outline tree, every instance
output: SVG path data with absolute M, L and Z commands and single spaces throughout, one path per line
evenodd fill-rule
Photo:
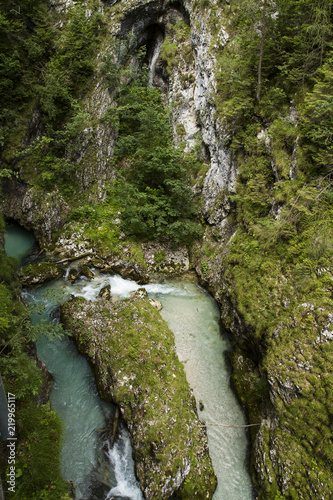
M 310 92 L 305 96 L 301 119 L 302 142 L 316 168 L 322 169 L 326 173 L 333 173 L 333 71 L 332 67 L 333 61 L 333 55 L 325 64 L 320 71 L 312 92 Z
M 258 102 L 260 101 L 261 89 L 262 82 L 261 81 L 262 64 L 264 45 L 265 30 L 266 20 L 266 16 L 267 0 L 264 0 L 263 11 L 262 23 L 261 32 L 260 54 L 259 56 L 258 75 L 258 85 L 257 98 Z
M 176 244 L 183 242 L 187 243 L 199 234 L 199 225 L 192 220 L 196 214 L 196 209 L 193 203 L 189 186 L 188 164 L 182 150 L 174 147 L 172 140 L 171 123 L 168 115 L 163 106 L 159 90 L 152 87 L 147 87 L 145 75 L 140 77 L 124 85 L 118 98 L 118 107 L 115 112 L 117 116 L 113 123 L 119 123 L 119 136 L 115 151 L 121 182 L 120 195 L 123 201 L 122 219 L 124 228 L 127 233 L 146 239 L 163 238 L 172 241 Z
M 293 0 L 278 0 L 277 7 L 279 13 L 278 20 L 280 46 L 280 62 L 279 67 L 282 77 L 293 84 L 303 84 L 314 76 L 323 63 L 325 52 L 329 49 L 332 38 L 332 25 L 331 21 L 332 5 L 332 0 Z

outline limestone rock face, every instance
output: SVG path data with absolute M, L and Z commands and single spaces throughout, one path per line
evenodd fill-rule
M 28 229 L 33 229 L 36 237 L 41 245 L 49 245 L 52 241 L 53 233 L 61 230 L 64 225 L 67 215 L 69 211 L 69 207 L 61 195 L 58 191 L 46 192 L 42 193 L 34 188 L 30 188 L 25 184 L 15 180 L 5 180 L 3 187 L 3 191 L 6 195 L 2 202 L 2 211 L 6 217 L 14 219 Z
M 187 383 L 184 369 L 177 356 L 175 350 L 173 335 L 156 310 L 139 290 L 127 301 L 112 302 L 104 299 L 93 302 L 78 298 L 73 299 L 62 307 L 61 316 L 65 328 L 73 334 L 79 349 L 89 360 L 94 370 L 98 388 L 102 397 L 119 405 L 122 416 L 129 430 L 132 444 L 137 476 L 146 499 L 168 499 L 175 493 L 179 499 L 211 499 L 216 486 L 216 480 L 208 453 L 207 436 L 197 416 L 194 398 Z
M 228 149 L 224 144 L 226 137 L 223 126 L 218 122 L 215 107 L 211 100 L 216 91 L 215 78 L 215 59 L 212 48 L 212 35 L 210 31 L 208 19 L 203 16 L 197 14 L 192 23 L 192 30 L 191 34 L 193 46 L 195 47 L 195 60 L 196 82 L 194 93 L 195 108 L 200 120 L 202 139 L 209 153 L 210 167 L 204 181 L 202 194 L 205 208 L 205 215 L 209 224 L 219 224 L 226 216 L 230 207 L 223 202 L 223 193 L 234 190 L 237 173 L 237 166 Z M 218 44 L 223 46 L 227 40 L 228 36 L 222 26 L 220 32 Z
M 188 250 L 185 246 L 180 246 L 175 249 L 172 248 L 168 245 L 157 242 L 142 243 L 143 254 L 145 262 L 147 265 L 148 272 L 153 273 L 162 273 L 169 276 L 176 275 L 189 271 L 190 265 Z

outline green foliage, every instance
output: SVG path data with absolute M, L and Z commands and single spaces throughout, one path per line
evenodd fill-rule
M 41 372 L 37 367 L 35 359 L 28 355 L 30 342 L 36 332 L 29 319 L 30 313 L 19 299 L 20 291 L 14 274 L 15 266 L 12 260 L 7 258 L 0 247 L 0 372 L 7 392 L 15 394 L 16 402 L 16 427 L 18 443 L 16 459 L 16 489 L 13 498 L 25 500 L 45 498 L 50 499 L 67 498 L 68 486 L 60 477 L 59 462 L 59 446 L 61 431 L 61 425 L 55 414 L 44 407 L 38 408 L 35 402 L 36 396 L 41 392 L 43 380 Z
M 160 264 L 165 258 L 166 254 L 165 256 L 165 251 L 161 250 L 163 251 L 157 252 L 155 252 L 154 257 L 154 261 L 157 263 L 155 264 Z
M 89 120 L 88 116 L 77 102 L 73 100 L 71 112 L 67 118 L 68 120 L 65 126 L 57 130 L 51 130 L 39 138 L 35 139 L 28 147 L 20 147 L 15 154 L 15 170 L 20 169 L 20 178 L 32 185 L 47 191 L 53 191 L 56 185 L 59 190 L 66 199 L 72 199 L 73 193 L 77 188 L 77 181 L 75 177 L 76 168 L 75 161 L 77 157 L 77 151 L 81 146 L 83 140 L 89 141 L 90 137 L 82 133 L 83 132 Z M 17 175 L 16 171 L 13 175 Z
M 177 64 L 177 44 L 173 42 L 170 36 L 167 36 L 164 41 L 161 48 L 161 58 L 165 61 L 167 62 L 167 67 L 168 73 L 171 73 L 173 69 Z
M 333 97 L 332 84 L 333 86 L 332 56 L 323 66 L 319 74 L 312 92 L 306 94 L 302 108 L 301 125 L 302 141 L 305 149 L 308 153 L 312 162 L 312 171 L 317 172 L 332 173 L 333 169 L 333 150 L 332 146 L 333 140 L 332 132 L 333 128 Z
M 225 127 L 230 134 L 235 133 L 243 123 L 247 121 L 253 114 L 254 99 L 255 81 L 252 70 L 248 63 L 247 59 L 240 54 L 240 50 L 237 44 L 230 44 L 224 50 L 219 59 L 219 72 L 217 78 L 217 90 L 216 101 L 217 109 L 223 119 Z
M 166 37 L 161 48 L 161 58 L 167 63 L 167 71 L 171 74 L 174 68 L 184 65 L 186 67 L 193 62 L 193 57 L 191 41 L 190 26 L 180 19 L 176 24 L 168 24 L 168 31 L 169 33 Z M 182 84 L 186 84 L 186 80 L 190 76 L 186 75 Z
M 56 31 L 51 27 L 52 17 L 45 0 L 37 0 L 34 2 L 25 0 L 24 5 L 11 1 L 2 1 L 0 7 L 0 142 L 3 143 L 14 128 L 16 137 L 18 124 L 27 107 L 27 103 L 36 99 L 36 90 L 44 61 L 48 59 L 51 48 L 56 36 Z
M 297 1 L 280 0 L 278 3 L 279 8 L 278 27 L 281 38 L 280 56 L 281 60 L 279 68 L 282 77 L 286 79 L 287 85 L 300 84 L 304 84 L 304 81 L 314 76 L 318 68 L 322 65 L 323 59 L 332 39 L 332 26 L 330 17 L 332 6 L 330 0 L 321 0 L 315 3 L 309 0 Z
M 316 93 L 309 98 L 305 108 L 311 116 L 329 114 L 330 63 L 324 64 L 329 55 L 332 37 L 332 27 L 330 20 L 332 6 L 330 0 L 324 0 L 314 3 L 308 0 L 280 0 L 276 2 L 267 2 L 267 10 L 265 20 L 264 44 L 262 58 L 262 84 L 260 103 L 256 99 L 256 90 L 258 78 L 258 66 L 263 18 L 261 2 L 237 0 L 224 13 L 229 36 L 226 45 L 217 52 L 219 70 L 217 77 L 217 92 L 215 99 L 217 109 L 224 122 L 225 129 L 231 136 L 234 146 L 238 149 L 241 142 L 237 136 L 252 120 L 271 121 L 288 112 L 290 100 L 302 98 L 300 90 L 297 86 L 301 83 L 304 92 L 306 85 L 312 87 L 313 78 L 322 67 L 325 76 L 320 85 L 318 82 Z M 329 141 L 329 122 L 325 126 L 312 133 L 318 137 L 324 133 L 325 140 Z M 322 100 L 326 100 L 326 111 L 323 104 Z M 307 139 L 316 141 L 311 135 Z
M 118 99 L 118 107 L 114 110 L 119 126 L 119 136 L 115 151 L 120 180 L 118 197 L 123 200 L 123 208 L 121 214 L 124 229 L 127 233 L 144 239 L 163 238 L 178 243 L 188 243 L 200 234 L 199 226 L 193 219 L 197 213 L 191 198 L 188 163 L 186 158 L 180 149 L 175 149 L 172 142 L 171 125 L 168 117 L 162 104 L 160 92 L 156 89 L 145 85 L 145 73 L 141 77 L 123 87 Z
M 289 179 L 290 171 L 291 161 L 296 143 L 298 130 L 289 118 L 281 117 L 275 119 L 270 126 L 268 131 L 268 135 L 270 139 L 271 148 L 277 175 L 279 179 Z
M 11 1 L 1 1 L 0 13 L 0 106 L 5 116 L 10 110 L 10 104 L 13 102 L 19 102 L 31 94 L 32 89 L 25 85 L 25 78 L 33 78 L 34 71 L 29 67 L 31 63 L 41 55 L 41 49 L 37 50 L 36 32 L 32 32 L 32 25 L 36 25 L 36 30 L 42 30 L 42 24 L 47 16 L 46 11 L 46 3 L 42 0 L 33 1 L 27 1 L 22 5 L 18 5 Z
M 270 432 L 269 438 L 278 449 L 278 460 L 282 463 L 288 462 L 288 472 L 291 476 L 290 485 L 285 491 L 286 498 L 296 498 L 294 491 L 305 493 L 315 487 L 325 497 L 331 488 L 332 467 L 330 421 L 332 417 L 331 394 L 332 387 L 325 374 L 329 373 L 333 344 L 325 341 L 321 333 L 326 329 L 331 330 L 329 313 L 333 305 L 333 291 L 331 265 L 333 257 L 332 205 L 330 201 L 330 180 L 321 179 L 312 185 L 303 185 L 299 182 L 285 181 L 278 184 L 272 194 L 285 203 L 276 219 L 269 214 L 257 213 L 253 204 L 259 193 L 255 194 L 249 207 L 247 197 L 237 199 L 245 225 L 240 226 L 231 246 L 225 275 L 237 304 L 237 308 L 266 352 L 263 362 L 263 369 L 269 373 L 270 380 L 278 394 L 275 398 L 275 411 L 280 423 L 278 431 Z M 258 410 L 251 406 L 254 400 L 259 409 L 265 400 L 254 388 L 244 396 L 249 409 L 254 416 Z M 279 381 L 293 384 L 296 395 L 287 402 L 281 397 L 277 388 Z M 310 479 L 299 473 L 300 463 L 313 472 Z M 272 469 L 269 473 L 281 477 L 277 465 L 269 464 Z M 274 498 L 275 493 L 267 490 L 264 498 Z M 242 387 L 242 377 L 239 373 L 240 380 L 236 380 L 238 388 Z M 248 182 L 245 194 L 250 197 Z M 315 469 L 311 464 L 314 459 L 316 463 Z
M 88 115 L 83 112 L 77 99 L 87 87 L 94 70 L 93 60 L 104 32 L 104 24 L 102 16 L 94 1 L 89 6 L 89 13 L 82 3 L 73 4 L 68 10 L 65 20 L 59 21 L 55 9 L 46 10 L 46 1 L 40 0 L 33 7 L 32 2 L 25 2 L 25 7 L 16 12 L 17 6 L 10 2 L 0 8 L 0 28 L 4 29 L 0 37 L 0 77 L 2 70 L 8 76 L 0 81 L 6 87 L 0 94 L 0 142 L 5 146 L 2 176 L 10 175 L 13 163 L 23 180 L 47 190 L 52 190 L 56 184 L 64 196 L 70 199 L 76 186 L 73 163 L 77 158 L 77 151 L 84 139 L 86 144 L 89 137 L 83 133 L 88 121 Z M 34 108 L 42 113 L 44 123 L 39 125 L 43 132 L 43 137 L 39 138 L 27 148 L 26 126 Z
M 37 91 L 42 109 L 52 122 L 63 118 L 73 106 L 76 92 L 84 86 L 94 72 L 93 58 L 99 43 L 103 23 L 101 14 L 95 6 L 90 15 L 86 15 L 86 6 L 77 2 L 69 11 L 67 21 L 54 47 L 55 51 L 44 69 L 42 83 L 38 86 Z
M 57 184 L 64 193 L 68 192 L 68 194 L 73 193 L 70 187 L 70 183 L 72 179 L 71 175 L 74 168 L 70 161 L 60 153 L 60 157 L 58 152 L 61 147 L 60 141 L 46 135 L 41 138 L 36 140 L 27 148 L 17 154 L 19 159 L 18 165 L 23 167 L 22 177 L 28 179 L 32 185 L 34 184 L 46 190 L 52 190 Z
M 264 460 L 267 473 L 261 495 L 264 499 L 311 497 L 314 490 L 324 498 L 329 497 L 332 486 L 332 466 L 330 424 L 332 418 L 331 385 L 324 374 L 328 373 L 332 351 L 331 343 L 324 343 L 321 331 L 331 327 L 328 313 L 332 308 L 332 252 L 333 244 L 332 221 L 332 78 L 330 48 L 332 36 L 331 25 L 324 18 L 331 10 L 331 2 L 322 1 L 317 4 L 305 2 L 277 1 L 278 15 L 271 17 L 265 34 L 263 60 L 263 87 L 260 102 L 256 102 L 255 89 L 258 54 L 258 26 L 260 14 L 252 3 L 237 2 L 233 3 L 228 43 L 217 55 L 221 71 L 218 75 L 216 105 L 228 135 L 226 141 L 238 162 L 239 173 L 236 183 L 236 193 L 231 197 L 237 206 L 235 216 L 239 225 L 227 259 L 225 277 L 233 299 L 246 324 L 253 330 L 256 340 L 265 351 L 262 367 L 267 372 L 274 391 L 274 410 L 279 420 L 279 428 L 264 432 L 263 443 L 268 453 L 273 446 L 276 450 L 276 461 Z M 239 369 L 234 380 L 252 417 L 267 413 L 267 395 L 260 394 L 255 382 Z M 279 388 L 281 383 L 293 384 L 295 393 L 287 402 Z M 282 464 L 288 464 L 289 480 L 282 493 L 280 482 Z M 299 470 L 305 468 L 310 473 L 306 476 Z M 306 311 L 302 304 L 310 304 L 310 311 Z M 242 5 L 246 9 L 242 12 L 235 10 Z M 244 383 L 248 384 L 249 390 L 244 390 Z M 275 38 L 276 48 L 271 46 Z
M 59 499 L 64 500 L 68 498 L 68 485 L 60 477 L 60 437 L 62 429 L 61 423 L 56 414 L 45 406 L 37 408 L 33 402 L 29 401 L 18 413 L 17 423 L 20 439 L 17 453 L 16 470 L 21 472 L 21 476 L 17 476 L 15 493 L 12 498 L 23 500 L 38 500 L 42 498 L 53 500 Z M 49 453 L 52 448 L 52 454 Z

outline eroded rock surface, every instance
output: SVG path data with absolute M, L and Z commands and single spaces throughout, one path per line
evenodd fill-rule
M 211 499 L 216 486 L 216 480 L 208 453 L 207 435 L 197 416 L 194 398 L 187 383 L 184 369 L 176 354 L 173 336 L 167 325 L 153 306 L 139 289 L 129 300 L 114 303 L 103 299 L 93 302 L 78 298 L 71 300 L 62 307 L 61 317 L 65 328 L 73 334 L 79 349 L 90 361 L 94 370 L 100 394 L 104 399 L 114 401 L 119 407 L 130 432 L 137 475 L 146 499 L 168 499 L 175 493 L 179 499 Z

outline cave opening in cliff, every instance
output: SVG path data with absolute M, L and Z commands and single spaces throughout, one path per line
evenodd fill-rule
M 118 37 L 126 42 L 127 48 L 125 58 L 132 58 L 140 48 L 145 47 L 146 48 L 144 59 L 140 62 L 148 66 L 149 71 L 149 85 L 155 85 L 160 87 L 163 92 L 167 92 L 169 75 L 168 75 L 165 62 L 161 60 L 160 55 L 162 45 L 168 33 L 168 27 L 176 25 L 178 21 L 182 20 L 185 24 L 190 25 L 189 15 L 182 2 L 177 1 L 164 4 L 157 2 L 153 2 L 148 10 L 146 6 L 139 6 L 127 14 L 122 21 L 120 30 Z
M 165 33 L 163 25 L 155 24 L 151 24 L 142 34 L 140 47 L 145 47 L 146 51 L 144 59 L 143 64 L 148 66 L 149 72 L 149 85 L 153 84 L 156 74 L 156 64 L 158 60 L 160 55 L 161 47 L 165 38 Z M 162 78 L 163 81 L 163 74 L 159 70 L 159 80 Z
M 162 43 L 163 43 L 165 36 L 164 26 L 157 24 L 152 24 L 142 33 L 141 37 L 141 42 L 139 47 L 146 47 L 146 54 L 143 63 L 147 65 L 150 69 L 154 60 L 158 57 Z

